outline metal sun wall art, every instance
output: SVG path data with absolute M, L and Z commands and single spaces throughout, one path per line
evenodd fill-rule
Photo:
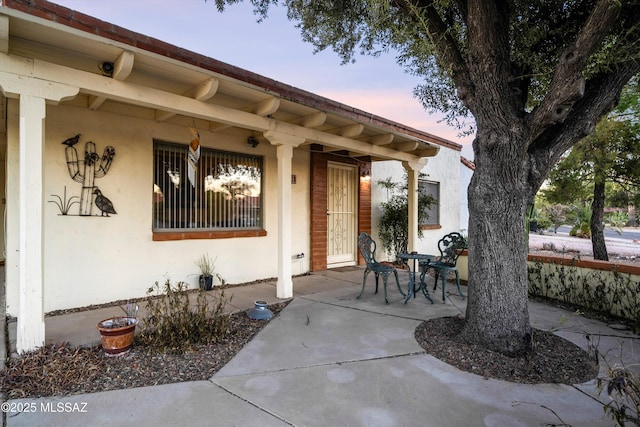
M 102 157 L 97 154 L 95 145 L 91 140 L 85 143 L 84 159 L 80 160 L 75 146 L 79 141 L 81 135 L 77 134 L 73 137 L 69 138 L 61 143 L 65 146 L 65 154 L 69 175 L 74 181 L 82 184 L 81 195 L 68 197 L 65 185 L 63 197 L 51 195 L 57 199 L 48 201 L 57 205 L 61 215 L 68 215 L 71 208 L 74 204 L 79 204 L 79 216 L 91 216 L 93 204 L 101 211 L 100 216 L 107 216 L 117 213 L 112 203 L 95 184 L 95 179 L 104 177 L 108 173 L 115 155 L 115 150 L 111 145 L 105 148 Z

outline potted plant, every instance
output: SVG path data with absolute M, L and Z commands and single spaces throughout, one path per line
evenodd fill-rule
M 194 262 L 199 267 L 201 271 L 201 275 L 199 277 L 199 287 L 204 290 L 211 290 L 213 286 L 213 277 L 215 266 L 215 261 L 210 258 L 208 254 L 204 254 Z
M 135 330 L 138 320 L 136 317 L 138 310 L 138 306 L 127 303 L 125 310 L 125 316 L 116 316 L 102 320 L 96 325 L 100 333 L 103 350 L 109 355 L 121 355 L 127 352 L 132 347 Z

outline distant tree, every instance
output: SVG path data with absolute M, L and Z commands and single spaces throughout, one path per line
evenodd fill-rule
M 611 206 L 623 208 L 627 210 L 628 225 L 633 226 L 637 226 L 636 207 L 640 207 L 640 185 L 622 186 L 616 186 L 611 189 L 610 194 L 611 194 L 608 200 Z
M 548 173 L 565 151 L 594 130 L 596 123 L 616 105 L 623 87 L 640 69 L 640 4 L 636 1 L 605 0 L 376 0 L 285 0 L 289 18 L 300 28 L 303 40 L 312 43 L 318 51 L 331 47 L 348 63 L 357 52 L 377 55 L 392 48 L 399 53 L 399 62 L 424 80 L 414 93 L 428 109 L 444 111 L 452 121 L 472 115 L 475 120 L 474 159 L 476 166 L 469 188 L 469 295 L 462 339 L 507 354 L 520 354 L 531 350 L 531 328 L 528 310 L 527 247 L 524 223 L 527 210 Z M 261 18 L 277 0 L 250 0 Z M 219 9 L 242 0 L 215 0 Z
M 591 201 L 591 211 L 587 230 L 581 229 L 582 234 L 591 236 L 594 258 L 600 260 L 609 260 L 604 237 L 605 188 L 608 182 L 616 183 L 622 188 L 637 188 L 640 183 L 640 128 L 638 110 L 638 100 L 640 96 L 636 82 L 634 80 L 623 93 L 622 101 L 610 115 L 600 120 L 594 133 L 588 136 L 575 145 L 550 174 L 549 179 L 551 189 L 545 192 L 545 197 L 549 200 L 560 202 Z
M 549 222 L 551 227 L 553 227 L 554 233 L 557 233 L 557 230 L 561 225 L 566 224 L 567 219 L 567 215 L 569 208 L 563 204 L 556 203 L 552 204 L 542 204 L 540 208 L 541 213 Z

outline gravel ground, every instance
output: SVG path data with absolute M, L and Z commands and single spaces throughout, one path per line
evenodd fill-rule
M 464 324 L 464 320 L 457 317 L 447 317 L 424 321 L 415 331 L 416 341 L 431 355 L 461 370 L 490 378 L 520 383 L 536 384 L 545 383 L 579 384 L 594 379 L 598 374 L 598 366 L 593 355 L 590 355 L 579 347 L 560 337 L 544 331 L 534 330 L 533 337 L 534 344 L 532 353 L 522 357 L 510 357 L 475 345 L 471 345 L 461 341 L 458 336 Z
M 36 351 L 9 361 L 0 375 L 0 385 L 7 399 L 70 395 L 188 381 L 207 380 L 212 376 L 237 354 L 269 321 L 250 320 L 243 311 L 230 316 L 230 332 L 225 339 L 217 343 L 208 345 L 200 345 L 183 354 L 159 351 L 147 346 L 143 335 L 136 335 L 133 348 L 127 353 L 118 357 L 106 356 L 100 345 L 93 347 L 73 347 L 65 343 L 46 346 Z M 277 315 L 287 303 L 280 303 L 268 307 Z

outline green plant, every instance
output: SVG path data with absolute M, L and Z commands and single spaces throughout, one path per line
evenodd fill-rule
M 626 226 L 629 221 L 628 213 L 618 210 L 616 210 L 607 216 L 607 221 L 616 232 L 620 235 L 622 234 L 622 227 Z
M 573 226 L 569 234 L 572 236 L 590 238 L 591 236 L 591 230 L 590 225 L 592 213 L 591 207 L 587 203 L 579 205 L 574 205 L 566 216 Z
M 150 346 L 179 353 L 183 353 L 196 344 L 204 344 L 217 342 L 229 333 L 229 314 L 225 313 L 225 306 L 228 301 L 224 293 L 224 288 L 214 295 L 211 301 L 204 290 L 200 289 L 189 291 L 187 283 L 179 282 L 173 286 L 168 278 L 162 286 L 157 282 L 147 290 L 146 316 L 143 320 L 145 326 L 142 338 Z M 195 296 L 195 305 L 191 300 Z
M 203 276 L 212 276 L 215 269 L 215 259 L 211 259 L 208 254 L 204 254 L 196 260 L 195 263 L 200 269 Z
M 544 204 L 540 203 L 536 200 L 534 204 L 529 207 L 527 211 L 528 222 L 535 221 L 537 227 L 537 231 L 539 234 L 543 234 L 545 230 L 549 229 L 552 225 L 552 222 L 548 215 Z
M 385 180 L 377 181 L 377 184 L 387 190 L 387 202 L 381 203 L 382 214 L 379 221 L 379 236 L 382 244 L 389 255 L 393 258 L 398 253 L 406 253 L 408 244 L 408 206 L 407 187 L 400 184 L 392 182 L 390 177 Z M 432 196 L 423 193 L 419 193 L 418 200 L 418 223 L 424 223 L 429 217 L 427 212 L 436 201 Z M 400 191 L 400 194 L 391 195 L 389 199 L 389 191 Z M 422 231 L 419 227 L 417 236 L 422 237 Z

